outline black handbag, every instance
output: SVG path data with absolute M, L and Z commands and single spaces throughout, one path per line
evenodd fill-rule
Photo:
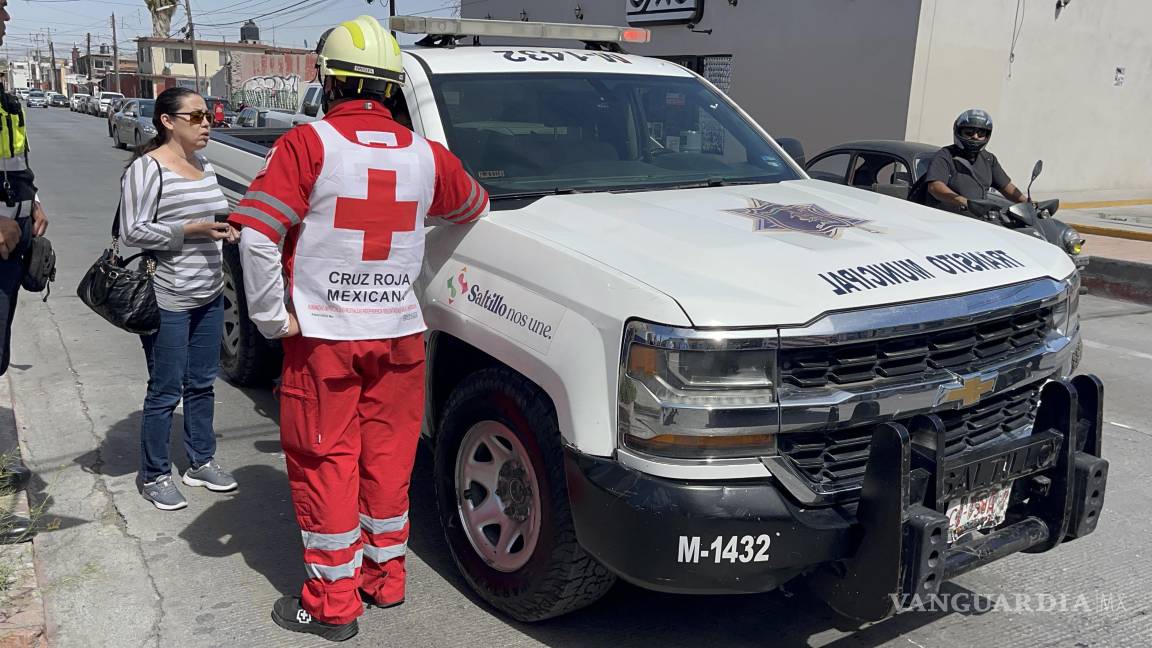
M 77 294 L 84 303 L 110 323 L 126 331 L 142 335 L 149 335 L 156 332 L 160 325 L 160 314 L 154 291 L 155 258 L 147 251 L 122 259 L 119 254 L 120 210 L 118 206 L 112 228 L 112 247 L 105 250 L 84 276 L 77 288 Z M 157 161 L 157 166 L 160 173 L 159 190 L 152 222 L 156 222 L 160 200 L 163 192 L 163 171 Z M 130 267 L 131 262 L 138 259 L 139 263 L 135 270 Z
M 31 238 L 28 248 L 24 252 L 21 284 L 24 289 L 31 292 L 37 292 L 46 291 L 43 299 L 46 303 L 51 291 L 50 282 L 55 280 L 56 274 L 56 255 L 50 242 L 47 238 L 41 236 Z

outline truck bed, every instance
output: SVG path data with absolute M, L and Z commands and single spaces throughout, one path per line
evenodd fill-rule
M 289 128 L 237 128 L 213 131 L 207 147 L 204 153 L 215 169 L 218 181 L 232 208 L 243 197 L 251 180 L 263 166 L 268 150 Z
M 289 128 L 236 128 L 230 129 L 215 130 L 211 132 L 211 139 L 216 140 L 224 144 L 259 155 L 263 157 L 278 138 L 289 130 Z

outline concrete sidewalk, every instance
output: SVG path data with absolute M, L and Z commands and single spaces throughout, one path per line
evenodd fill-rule
M 34 543 L 30 539 L 24 542 L 0 545 L 0 618 L 0 648 L 40 648 L 47 645 L 45 615 L 42 594 L 35 566 Z M 18 423 L 12 401 L 9 377 L 0 377 L 0 453 L 10 462 L 23 455 L 19 443 Z M 31 516 L 27 493 L 23 491 L 0 494 L 0 509 L 25 517 Z
M 1084 283 L 1091 292 L 1109 297 L 1144 303 L 1152 303 L 1152 199 L 1147 204 L 1123 206 L 1060 210 L 1056 217 L 1076 228 L 1085 238 L 1084 253 L 1092 259 L 1083 274 Z

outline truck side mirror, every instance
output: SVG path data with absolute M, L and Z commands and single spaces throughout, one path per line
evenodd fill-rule
M 794 138 L 777 138 L 776 141 L 784 150 L 799 166 L 804 167 L 806 164 L 806 157 L 804 149 L 800 141 Z
M 318 103 L 314 102 L 309 102 L 304 104 L 302 108 L 302 112 L 306 115 L 310 117 L 316 117 L 318 113 L 320 107 Z

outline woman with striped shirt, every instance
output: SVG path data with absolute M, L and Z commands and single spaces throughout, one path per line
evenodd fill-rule
M 142 495 L 161 510 L 182 509 L 188 504 L 172 479 L 169 451 L 173 411 L 183 401 L 184 441 L 190 467 L 182 476 L 184 484 L 220 492 L 235 490 L 236 480 L 215 461 L 214 382 L 218 374 L 223 318 L 222 241 L 236 242 L 237 233 L 225 223 L 217 223 L 214 216 L 227 213 L 228 207 L 210 163 L 197 152 L 207 145 L 212 116 L 202 96 L 187 88 L 170 88 L 157 97 L 152 121 L 158 135 L 139 149 L 122 180 L 121 209 L 123 243 L 149 251 L 156 261 L 154 285 L 162 322 L 156 334 L 141 336 L 150 376 L 142 416 L 140 485 Z

